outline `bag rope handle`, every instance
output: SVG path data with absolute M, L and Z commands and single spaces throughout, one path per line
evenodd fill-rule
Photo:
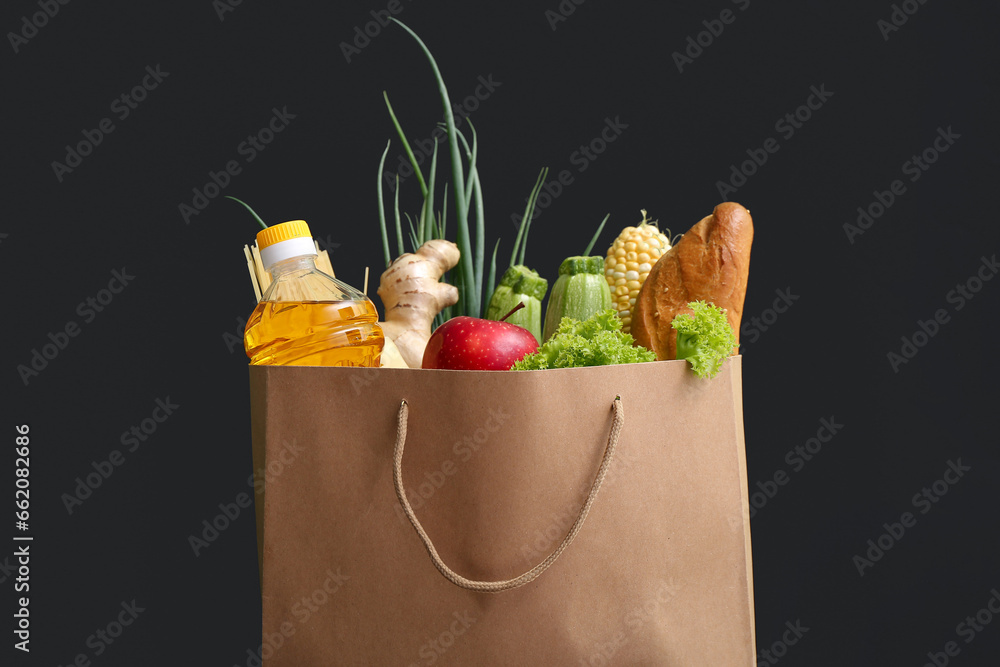
M 619 436 L 624 424 L 624 414 L 619 395 L 613 401 L 614 418 L 603 458 L 587 498 L 574 523 L 557 548 L 540 563 L 518 577 L 501 581 L 476 581 L 461 576 L 445 564 L 430 538 L 418 520 L 404 491 L 402 477 L 402 463 L 407 429 L 408 405 L 406 399 L 402 400 L 398 414 L 397 435 L 394 452 L 394 484 L 397 498 L 411 524 L 424 544 L 434 565 L 443 576 L 456 586 L 473 591 L 495 593 L 517 588 L 534 580 L 553 564 L 570 544 L 581 528 L 602 485 L 609 467 L 613 459 Z

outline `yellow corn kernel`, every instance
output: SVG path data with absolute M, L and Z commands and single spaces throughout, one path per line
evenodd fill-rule
M 608 250 L 605 262 L 605 275 L 613 295 L 613 306 L 622 320 L 624 332 L 630 333 L 632 313 L 640 288 L 647 278 L 653 265 L 670 247 L 669 236 L 661 232 L 653 221 L 647 220 L 646 211 L 642 210 L 644 220 L 637 226 L 631 226 L 624 228 Z

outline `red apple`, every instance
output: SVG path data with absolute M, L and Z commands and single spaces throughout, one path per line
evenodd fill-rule
M 525 328 L 506 322 L 462 316 L 458 316 L 444 322 L 432 334 L 426 346 L 422 362 L 423 369 L 478 370 L 508 370 L 517 360 L 538 349 L 538 344 L 533 334 Z

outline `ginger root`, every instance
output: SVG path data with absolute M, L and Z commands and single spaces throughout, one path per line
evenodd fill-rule
M 438 239 L 425 242 L 415 253 L 406 253 L 395 259 L 381 276 L 378 292 L 385 309 L 385 322 L 380 323 L 386 337 L 394 342 L 406 364 L 411 368 L 420 368 L 434 317 L 444 308 L 457 303 L 459 296 L 457 287 L 439 281 L 443 274 L 458 264 L 460 253 L 454 242 Z
M 380 367 L 399 368 L 409 368 L 391 337 L 385 336 L 383 349 L 380 358 Z

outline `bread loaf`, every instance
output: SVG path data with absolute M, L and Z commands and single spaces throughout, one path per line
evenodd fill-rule
M 676 359 L 676 332 L 670 324 L 677 314 L 690 311 L 686 306 L 690 301 L 703 300 L 725 309 L 738 341 L 747 282 L 753 227 L 749 211 L 739 204 L 727 202 L 717 206 L 712 214 L 695 224 L 677 243 L 654 264 L 638 295 L 632 316 L 632 333 L 637 343 L 653 351 L 659 360 Z

